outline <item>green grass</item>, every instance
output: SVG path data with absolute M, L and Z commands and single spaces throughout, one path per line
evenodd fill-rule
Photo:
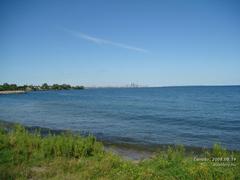
M 169 148 L 167 152 L 161 152 L 153 158 L 136 163 L 136 162 L 124 160 L 118 156 L 104 151 L 103 145 L 92 136 L 86 137 L 77 136 L 70 133 L 66 133 L 59 135 L 50 135 L 42 137 L 39 132 L 30 133 L 21 126 L 18 125 L 7 132 L 3 127 L 0 130 L 0 179 L 124 179 L 200 179 L 240 179 L 240 167 L 239 160 L 240 156 L 238 152 L 230 152 L 225 150 L 218 145 L 214 146 L 212 151 L 205 151 L 201 156 L 209 159 L 214 158 L 215 161 L 220 161 L 216 158 L 237 158 L 229 161 L 222 161 L 214 163 L 213 161 L 204 162 L 195 161 L 193 155 L 185 153 L 185 147 Z M 230 166 L 215 166 L 222 163 L 226 163 Z

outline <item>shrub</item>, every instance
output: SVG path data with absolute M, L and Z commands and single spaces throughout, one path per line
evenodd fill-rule
M 192 155 L 187 155 L 183 146 L 174 148 L 170 148 L 166 151 L 161 152 L 153 158 L 141 161 L 137 163 L 124 160 L 120 157 L 111 153 L 105 152 L 101 143 L 96 141 L 96 138 L 92 136 L 84 137 L 72 134 L 71 132 L 63 133 L 59 135 L 49 134 L 43 137 L 37 129 L 34 133 L 30 133 L 23 127 L 18 125 L 11 129 L 0 128 L 0 179 L 46 179 L 50 178 L 61 179 L 239 179 L 240 175 L 239 152 L 230 152 L 218 145 L 214 145 L 213 150 L 202 154 L 210 159 L 216 157 L 232 157 L 237 158 L 233 166 L 226 167 L 222 166 L 215 166 L 213 161 L 201 162 L 194 161 Z

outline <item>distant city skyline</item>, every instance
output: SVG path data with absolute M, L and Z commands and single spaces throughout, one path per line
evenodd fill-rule
M 3 0 L 0 4 L 0 84 L 6 83 L 27 84 L 61 84 L 65 83 L 73 85 L 96 86 L 125 86 L 132 83 L 142 86 L 172 86 L 195 85 L 240 85 L 240 2 L 236 0 L 205 0 L 201 1 L 157 0 L 150 1 L 144 0 L 122 1 L 98 0 L 82 1 L 54 0 L 50 1 L 44 0 L 24 0 L 20 1 L 16 0 L 11 1 Z

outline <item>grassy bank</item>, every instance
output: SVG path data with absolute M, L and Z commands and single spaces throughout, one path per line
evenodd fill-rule
M 50 135 L 42 137 L 39 132 L 30 133 L 23 127 L 19 125 L 7 130 L 1 126 L 0 133 L 0 179 L 77 179 L 240 179 L 240 166 L 239 162 L 240 154 L 237 152 L 229 152 L 223 149 L 219 145 L 215 145 L 212 151 L 207 151 L 197 158 L 190 155 L 186 155 L 183 147 L 174 148 L 170 148 L 166 151 L 159 154 L 153 158 L 138 162 L 127 161 L 116 155 L 104 151 L 103 145 L 92 136 L 86 137 L 82 137 L 74 135 L 69 132 L 59 135 Z

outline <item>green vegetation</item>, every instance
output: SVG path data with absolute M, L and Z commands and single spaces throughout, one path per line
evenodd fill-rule
M 240 166 L 239 161 L 240 155 L 236 152 L 229 152 L 223 149 L 219 145 L 215 145 L 212 151 L 207 151 L 201 156 L 218 161 L 218 158 L 230 158 L 230 162 L 224 162 L 229 164 L 229 166 L 215 166 L 222 162 L 203 162 L 194 160 L 193 155 L 186 155 L 185 151 L 183 147 L 174 148 L 169 148 L 167 152 L 163 152 L 151 159 L 145 160 L 139 162 L 127 161 L 122 159 L 118 156 L 104 151 L 103 145 L 92 136 L 86 137 L 82 137 L 71 134 L 70 132 L 59 135 L 50 134 L 47 136 L 41 137 L 39 130 L 34 133 L 30 133 L 19 125 L 12 129 L 0 128 L 0 179 L 124 179 L 202 179 L 240 179 Z
M 58 85 L 60 84 L 47 85 L 49 84 L 45 83 L 40 86 L 28 85 L 18 86 L 15 84 L 11 84 L 5 83 L 1 85 L 0 86 L 0 91 L 19 91 L 17 90 L 26 91 L 32 91 L 49 90 L 63 90 L 80 89 L 84 89 L 84 86 L 73 86 L 66 84 Z

